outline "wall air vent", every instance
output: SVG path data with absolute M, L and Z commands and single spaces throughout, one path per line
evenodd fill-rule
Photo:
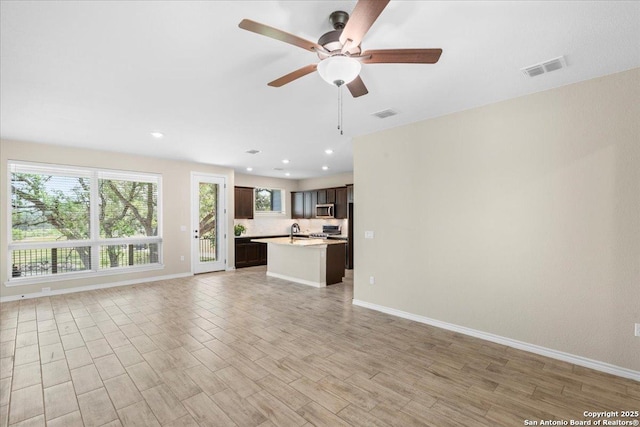
M 381 119 L 383 119 L 392 116 L 396 115 L 399 113 L 396 111 L 391 109 L 387 109 L 372 114 L 372 115 Z
M 566 62 L 563 56 L 527 67 L 520 69 L 524 74 L 530 77 L 534 77 L 542 74 L 547 73 L 561 69 L 566 67 Z
M 251 154 L 257 154 L 261 151 L 260 150 L 252 149 L 251 150 L 247 150 L 246 153 Z

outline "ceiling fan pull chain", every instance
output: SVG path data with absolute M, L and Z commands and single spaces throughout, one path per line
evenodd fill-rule
M 340 130 L 341 128 L 341 123 L 340 104 L 340 99 L 341 91 L 340 86 L 337 86 L 338 92 L 338 106 L 337 111 L 338 115 L 337 120 L 337 129 Z
M 340 134 L 343 135 L 343 116 L 342 95 L 342 86 L 344 85 L 339 85 L 338 88 L 338 130 L 340 130 Z

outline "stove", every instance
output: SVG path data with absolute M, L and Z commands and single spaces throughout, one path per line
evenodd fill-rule
M 310 233 L 309 236 L 313 238 L 325 238 L 331 235 L 340 235 L 341 233 L 341 226 L 339 225 L 323 225 L 322 232 L 314 233 Z

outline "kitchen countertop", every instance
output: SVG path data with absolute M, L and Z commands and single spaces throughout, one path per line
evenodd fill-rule
M 241 238 L 244 239 L 253 239 L 270 238 L 287 237 L 290 235 L 286 234 L 265 235 L 244 235 L 244 234 L 240 236 L 233 236 L 237 239 Z
M 282 245 L 289 245 L 305 247 L 325 245 L 343 244 L 347 243 L 343 240 L 331 240 L 315 238 L 295 238 L 291 241 L 290 237 L 278 237 L 274 238 L 263 238 L 253 239 L 252 242 L 265 243 L 270 243 Z

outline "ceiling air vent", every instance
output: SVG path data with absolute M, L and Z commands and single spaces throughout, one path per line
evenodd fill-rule
M 393 116 L 398 114 L 397 111 L 391 109 L 387 109 L 372 114 L 372 115 L 381 119 L 387 118 L 388 117 Z
M 546 73 L 561 69 L 566 67 L 566 63 L 564 57 L 562 56 L 550 60 L 527 67 L 520 69 L 524 74 L 530 77 L 534 77 Z
M 246 153 L 251 154 L 257 154 L 261 151 L 260 150 L 252 149 L 251 150 L 247 150 Z

